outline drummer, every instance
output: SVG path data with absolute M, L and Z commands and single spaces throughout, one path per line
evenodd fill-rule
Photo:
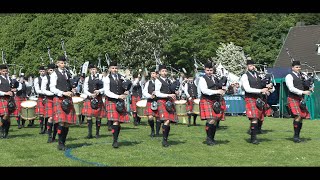
M 47 73 L 45 77 L 43 77 L 42 82 L 41 90 L 44 95 L 46 100 L 44 102 L 45 109 L 44 112 L 45 122 L 49 122 L 48 123 L 46 127 L 48 131 L 48 138 L 47 143 L 50 143 L 55 141 L 58 128 L 58 123 L 53 124 L 53 103 L 54 93 L 50 91 L 50 76 L 54 71 L 56 67 L 56 65 L 54 64 L 48 64 L 47 67 Z M 52 127 L 53 129 L 53 136 L 52 133 Z
M 44 113 L 45 107 L 43 103 L 42 103 L 44 98 L 45 100 L 45 95 L 42 91 L 42 89 L 46 89 L 41 87 L 43 86 L 45 87 L 44 83 L 42 83 L 43 79 L 46 78 L 46 71 L 44 66 L 40 66 L 39 68 L 39 72 L 40 76 L 35 78 L 34 81 L 34 85 L 35 91 L 38 95 L 38 97 L 36 109 L 36 113 L 39 117 L 40 123 L 40 130 L 39 134 L 45 134 L 47 122 L 45 122 L 45 127 L 44 124 Z M 34 120 L 30 120 L 28 126 L 34 126 Z
M 83 93 L 84 95 L 83 90 L 83 86 L 85 78 L 85 73 L 82 73 L 80 76 L 80 77 L 77 84 L 76 92 L 76 96 L 80 97 Z M 82 125 L 84 122 L 85 116 L 82 114 L 80 114 L 78 118 L 79 118 L 79 125 Z
M 197 114 L 193 113 L 193 108 L 194 100 L 197 99 L 198 95 L 197 91 L 197 87 L 193 77 L 191 76 L 189 76 L 187 82 L 184 87 L 184 91 L 187 97 L 187 104 L 186 108 L 188 116 L 188 127 L 190 127 L 191 123 L 191 116 L 193 116 L 193 125 L 196 126 L 196 122 Z
M 8 134 L 11 122 L 10 121 L 10 116 L 13 112 L 14 111 L 10 111 L 8 107 L 8 102 L 11 96 L 12 97 L 13 96 L 15 91 L 16 91 L 16 88 L 11 88 L 11 84 L 12 80 L 8 75 L 8 68 L 6 64 L 1 64 L 0 67 L 0 116 L 1 120 L 0 124 L 1 128 L 1 138 L 8 138 Z
M 17 91 L 14 97 L 16 104 L 16 108 L 13 113 L 13 114 L 16 118 L 18 126 L 18 129 L 21 129 L 22 127 L 20 123 L 21 117 L 21 102 L 25 101 L 27 100 L 26 85 L 25 81 L 24 80 L 24 73 L 21 73 L 19 76 L 18 83 L 19 81 L 19 88 L 18 86 Z M 25 121 L 25 120 L 21 120 L 23 121 L 22 123 L 24 127 Z
M 168 142 L 168 138 L 170 130 L 170 122 L 178 122 L 178 119 L 174 105 L 174 101 L 176 100 L 176 94 L 179 92 L 172 92 L 170 89 L 171 82 L 170 81 L 167 77 L 167 67 L 164 65 L 159 65 L 159 72 L 160 76 L 159 78 L 155 80 L 155 95 L 157 96 L 158 100 L 158 106 L 159 120 L 163 120 L 164 121 L 164 125 L 162 126 L 163 132 L 163 138 L 162 145 L 163 147 L 167 147 L 169 146 Z
M 54 93 L 55 95 L 53 99 L 53 119 L 54 123 L 59 123 L 58 130 L 58 135 L 59 141 L 58 146 L 58 150 L 66 150 L 65 144 L 66 140 L 69 130 L 69 124 L 76 124 L 76 119 L 75 110 L 72 101 L 72 97 L 75 92 L 75 87 L 73 90 L 70 82 L 71 74 L 65 69 L 65 62 L 66 60 L 64 56 L 60 56 L 57 60 L 57 64 L 58 68 L 54 70 L 54 71 L 50 76 L 50 91 Z
M 151 132 L 150 136 L 153 137 L 155 136 L 154 123 L 154 117 L 157 118 L 158 118 L 158 111 L 156 110 L 152 110 L 152 103 L 154 100 L 157 104 L 157 100 L 155 94 L 155 81 L 157 78 L 157 73 L 155 70 L 151 72 L 150 79 L 145 85 L 142 92 L 144 97 L 148 98 L 147 99 L 147 104 L 144 113 L 148 118 L 148 123 L 151 128 Z M 161 122 L 159 119 L 157 119 L 156 124 L 156 135 L 159 136 L 159 134 Z
M 140 123 L 141 117 L 140 118 L 137 114 L 136 108 L 137 109 L 136 103 L 141 100 L 142 92 L 142 86 L 138 71 L 137 73 L 136 71 L 134 74 L 133 72 L 133 81 L 132 85 L 131 100 L 131 109 L 133 113 L 134 122 L 134 126 L 136 126 Z
M 101 124 L 101 118 L 105 118 L 106 116 L 106 112 L 105 107 L 102 101 L 102 95 L 104 91 L 103 86 L 99 86 L 99 81 L 101 81 L 98 76 L 97 73 L 97 66 L 93 64 L 89 64 L 88 67 L 90 72 L 89 76 L 85 78 L 83 86 L 84 94 L 88 96 L 87 97 L 84 102 L 84 104 L 82 110 L 82 115 L 87 116 L 88 134 L 87 138 L 89 139 L 93 138 L 92 133 L 92 117 L 95 117 L 96 121 L 96 133 L 95 137 L 98 138 L 100 137 L 99 132 Z M 97 104 L 93 103 L 97 102 Z

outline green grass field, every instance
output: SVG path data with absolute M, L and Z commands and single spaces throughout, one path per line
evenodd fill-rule
M 0 139 L 1 152 L 0 161 L 1 166 L 137 166 L 142 167 L 167 166 L 190 167 L 201 166 L 306 166 L 320 166 L 320 126 L 320 121 L 304 120 L 301 136 L 303 142 L 297 144 L 292 141 L 293 134 L 292 119 L 284 119 L 266 118 L 263 126 L 264 134 L 258 135 L 258 139 L 262 142 L 258 145 L 247 143 L 250 137 L 247 133 L 249 122 L 247 118 L 243 116 L 233 117 L 227 115 L 227 121 L 221 122 L 215 138 L 218 144 L 214 146 L 207 146 L 205 143 L 206 134 L 204 130 L 204 122 L 198 119 L 198 126 L 187 127 L 182 120 L 176 125 L 171 125 L 171 129 L 169 137 L 170 148 L 165 148 L 161 146 L 162 137 L 149 138 L 150 129 L 145 120 L 143 120 L 141 125 L 134 127 L 132 123 L 122 124 L 122 129 L 119 138 L 119 148 L 115 149 L 111 147 L 112 139 L 111 132 L 107 131 L 106 120 L 104 120 L 101 129 L 101 139 L 85 139 L 87 132 L 87 126 L 74 126 L 70 128 L 66 143 L 68 150 L 62 151 L 57 151 L 57 142 L 53 143 L 46 143 L 47 139 L 47 135 L 39 135 L 38 120 L 36 128 L 28 128 L 18 129 L 15 120 L 12 119 L 12 123 L 9 134 L 9 139 Z M 93 131 L 95 134 L 95 125 L 93 125 Z

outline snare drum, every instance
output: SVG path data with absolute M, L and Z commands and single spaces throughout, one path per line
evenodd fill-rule
M 193 113 L 195 114 L 199 114 L 199 107 L 200 99 L 194 99 L 193 102 Z
M 37 102 L 32 100 L 29 100 L 21 102 L 21 118 L 25 120 L 33 120 L 38 116 L 35 113 L 35 108 L 37 104 Z
M 187 114 L 186 109 L 186 105 L 187 101 L 185 100 L 176 100 L 175 102 L 175 106 L 176 114 L 179 116 L 185 116 Z
M 84 99 L 81 97 L 72 97 L 72 100 L 76 115 L 81 115 L 81 111 L 83 107 L 83 103 Z
M 38 97 L 36 96 L 31 96 L 30 95 L 29 100 L 33 101 L 37 101 L 38 99 Z
M 136 106 L 137 111 L 136 109 L 137 112 L 137 115 L 140 117 L 146 117 L 144 114 L 145 108 L 146 110 L 147 100 L 141 100 L 137 102 L 136 104 L 137 108 Z

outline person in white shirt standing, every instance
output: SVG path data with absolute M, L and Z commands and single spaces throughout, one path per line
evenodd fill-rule
M 286 85 L 289 89 L 289 93 L 287 99 L 288 105 L 290 110 L 294 117 L 293 121 L 294 133 L 293 142 L 297 143 L 301 142 L 300 136 L 300 132 L 302 128 L 302 120 L 310 118 L 310 114 L 309 113 L 304 100 L 304 95 L 310 95 L 312 89 L 309 89 L 309 87 L 304 87 L 303 80 L 301 73 L 300 61 L 293 61 L 292 64 L 292 72 L 288 74 L 285 78 Z
M 263 85 L 260 77 L 258 72 L 256 71 L 255 70 L 255 66 L 253 61 L 251 60 L 247 60 L 247 72 L 241 76 L 241 83 L 243 88 L 245 92 L 246 112 L 246 115 L 250 121 L 250 134 L 251 136 L 250 143 L 255 144 L 259 144 L 259 141 L 258 141 L 256 136 L 259 128 L 259 124 L 261 126 L 265 116 L 265 103 L 263 100 L 262 96 L 265 95 L 269 95 L 276 89 L 269 87 L 263 87 Z

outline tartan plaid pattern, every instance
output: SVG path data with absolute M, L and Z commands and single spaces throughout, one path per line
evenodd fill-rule
M 92 109 L 91 106 L 91 100 L 87 98 L 87 99 L 84 100 L 83 107 L 81 113 L 83 115 L 89 117 L 96 117 L 103 118 L 107 117 L 106 109 L 104 103 L 102 101 L 102 97 L 101 95 L 96 98 L 99 100 L 98 109 Z
M 111 101 L 107 101 L 106 100 L 105 105 L 107 112 L 107 119 L 110 121 L 128 122 L 130 122 L 130 120 L 126 107 L 125 108 L 125 112 L 123 113 L 118 113 L 116 109 L 116 102 Z
M 147 101 L 146 107 L 144 111 L 144 115 L 149 116 L 158 117 L 159 116 L 158 111 L 158 110 L 153 111 L 151 108 L 151 102 Z
M 178 122 L 178 117 L 175 110 L 175 108 L 173 105 L 174 112 L 172 113 L 170 113 L 167 111 L 165 106 L 166 100 L 162 99 L 157 101 L 158 103 L 158 108 L 159 120 L 170 120 L 170 122 Z M 172 100 L 170 101 L 173 103 L 175 103 Z
M 225 119 L 225 113 L 227 110 L 226 102 L 225 102 L 224 98 L 222 98 L 220 103 L 221 103 L 222 114 L 221 121 L 224 121 Z
M 291 111 L 293 115 L 300 116 L 301 118 L 308 119 L 310 118 L 310 114 L 309 114 L 308 110 L 301 110 L 300 107 L 300 101 L 304 98 L 294 97 L 288 97 L 287 100 L 289 108 Z
M 188 98 L 186 105 L 186 110 L 188 113 L 193 112 L 193 109 L 194 99 L 193 97 L 190 101 Z
M 7 107 L 8 103 L 8 102 L 10 98 L 9 96 L 0 96 L 0 116 L 2 116 L 6 115 L 10 116 L 12 112 L 9 112 Z
M 256 102 L 257 98 L 249 97 L 245 97 L 246 107 L 246 116 L 249 118 L 253 118 L 258 119 L 262 121 L 264 120 L 265 112 L 264 110 L 259 110 L 256 106 Z
M 45 107 L 42 102 L 42 100 L 45 98 L 43 96 L 39 96 L 38 98 L 36 107 L 35 112 L 38 116 L 43 115 L 44 115 Z
M 63 111 L 61 105 L 62 102 L 65 97 L 54 97 L 53 100 L 53 109 L 54 113 L 53 117 L 53 121 L 56 123 L 65 122 L 63 123 L 75 124 L 77 116 L 76 118 L 75 110 L 73 104 L 72 99 L 71 97 L 67 97 L 70 99 L 71 103 L 71 105 L 69 109 L 71 111 L 68 114 Z
M 138 111 L 136 110 L 137 108 L 136 103 L 141 100 L 140 96 L 131 96 L 131 103 L 130 107 L 133 112 L 134 112 Z
M 203 98 L 201 98 L 200 101 L 199 105 L 201 121 L 202 120 L 212 119 L 217 120 L 222 120 L 222 119 L 224 112 L 223 106 L 221 106 L 221 112 L 217 114 L 215 113 L 213 109 L 213 105 L 216 101 L 215 100 L 211 100 Z
M 45 106 L 44 117 L 52 117 L 53 115 L 53 96 L 48 96 L 45 98 L 47 98 Z
M 21 102 L 26 101 L 26 97 L 24 97 L 16 96 L 15 94 L 14 98 L 16 105 L 16 109 L 12 112 L 11 116 L 14 117 L 18 117 L 21 113 Z

